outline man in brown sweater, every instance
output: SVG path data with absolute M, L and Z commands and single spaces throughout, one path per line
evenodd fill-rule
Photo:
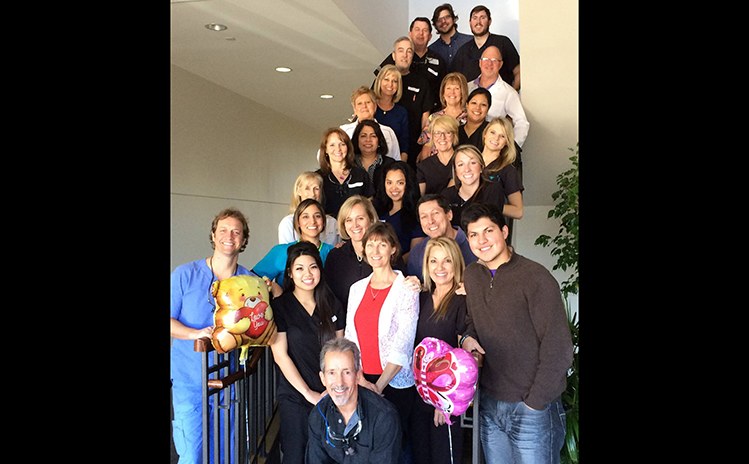
M 476 203 L 464 210 L 461 220 L 472 251 L 479 260 L 466 268 L 464 278 L 468 312 L 467 329 L 460 341 L 463 348 L 471 352 L 477 351 L 485 355 L 480 380 L 481 397 L 479 415 L 482 446 L 487 462 L 544 463 L 559 463 L 565 434 L 565 415 L 560 396 L 566 387 L 566 374 L 572 362 L 573 347 L 565 310 L 558 282 L 545 267 L 516 253 L 506 243 L 508 229 L 501 211 L 495 205 Z

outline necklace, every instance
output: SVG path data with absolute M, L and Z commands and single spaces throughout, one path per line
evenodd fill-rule
M 372 299 L 374 301 L 382 290 L 389 289 L 392 284 L 392 283 L 383 288 L 379 289 L 375 292 L 370 282 L 369 288 Z
M 360 263 L 362 262 L 363 256 L 358 252 L 357 251 L 356 247 L 354 247 L 353 242 L 352 240 L 351 245 L 351 249 L 353 250 L 358 262 Z M 362 250 L 363 252 L 363 248 L 362 246 Z
M 215 274 L 212 265 L 212 261 L 213 257 L 212 255 L 209 259 L 209 267 L 212 273 L 212 278 L 214 277 L 218 278 L 219 277 Z M 235 266 L 235 268 L 232 274 L 232 276 L 235 276 L 237 272 L 238 268 L 238 263 L 236 263 Z
M 347 178 L 349 169 L 345 167 L 344 168 L 340 170 L 340 174 L 336 172 L 336 170 L 335 169 L 331 169 L 331 170 L 336 177 L 340 182 L 344 181 Z
M 214 303 L 214 296 L 212 292 L 212 288 L 213 282 L 217 280 L 218 276 L 215 273 L 212 266 L 212 261 L 213 255 L 209 259 L 209 267 L 211 271 L 211 279 L 208 290 L 209 296 L 208 302 L 213 306 L 211 310 L 213 312 L 217 307 L 213 307 Z M 236 275 L 238 268 L 238 263 L 236 263 L 234 271 L 232 277 Z

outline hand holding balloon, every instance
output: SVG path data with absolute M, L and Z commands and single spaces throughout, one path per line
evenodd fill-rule
M 445 424 L 446 423 L 445 414 L 439 409 L 435 408 L 434 411 L 434 417 L 433 419 L 435 427 L 438 427 Z
M 461 348 L 454 348 L 442 340 L 432 337 L 425 337 L 416 347 L 414 353 L 413 369 L 418 393 L 425 402 L 442 411 L 446 422 L 451 425 L 450 415 L 459 416 L 465 412 L 473 399 L 478 377 L 478 365 L 471 353 Z

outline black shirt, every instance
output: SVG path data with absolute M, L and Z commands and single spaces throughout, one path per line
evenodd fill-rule
M 440 193 L 446 188 L 452 177 L 452 159 L 444 166 L 439 158 L 439 155 L 435 154 L 417 163 L 417 183 L 425 183 L 426 187 L 425 194 L 432 193 Z
M 409 74 L 402 76 L 403 86 L 402 98 L 396 104 L 400 105 L 406 108 L 409 116 L 409 141 L 408 164 L 415 169 L 416 165 L 416 159 L 422 148 L 417 142 L 422 130 L 422 116 L 424 112 L 430 113 L 434 105 L 434 97 L 427 79 L 423 76 L 413 72 L 409 72 Z
M 390 215 L 389 212 L 380 215 L 379 219 L 383 222 L 387 222 L 392 225 L 400 242 L 401 254 L 404 254 L 410 251 L 411 244 L 411 240 L 418 237 L 426 237 L 426 235 L 423 231 L 419 222 L 417 221 L 416 214 L 412 214 L 413 218 L 409 221 L 404 221 L 404 218 L 402 214 L 403 210 L 402 208 L 393 215 Z
M 410 73 L 420 74 L 427 79 L 430 87 L 433 99 L 432 109 L 428 112 L 438 111 L 441 107 L 439 92 L 442 80 L 447 73 L 447 65 L 440 55 L 428 49 L 426 53 L 422 58 L 414 52 L 412 63 L 409 69 Z M 392 54 L 389 54 L 373 72 L 377 76 L 382 67 L 388 64 L 395 65 Z
M 369 175 L 360 167 L 354 166 L 343 184 L 339 183 L 334 174 L 330 171 L 326 176 L 320 168 L 316 172 L 323 177 L 324 207 L 326 214 L 336 218 L 339 210 L 344 201 L 351 196 L 358 195 L 369 197 L 373 195 L 372 184 Z
M 428 291 L 422 291 L 420 294 L 420 311 L 417 326 L 414 346 L 418 345 L 425 337 L 433 337 L 444 341 L 453 347 L 458 347 L 458 338 L 466 329 L 466 322 L 465 322 L 467 311 L 466 299 L 465 295 L 454 295 L 449 303 L 446 315 L 444 319 L 437 319 L 433 314 L 435 309 L 433 304 L 432 293 Z
M 465 125 L 460 125 L 458 129 L 459 141 L 459 145 L 466 144 L 471 144 L 478 148 L 478 152 L 482 152 L 484 147 L 483 138 L 483 131 L 490 122 L 485 120 L 473 133 L 471 136 L 468 136 L 465 130 Z
M 451 209 L 453 213 L 452 226 L 461 227 L 461 219 L 462 211 L 474 202 L 495 204 L 501 211 L 505 202 L 506 195 L 501 182 L 494 182 L 481 179 L 482 185 L 476 193 L 468 200 L 464 200 L 458 193 L 458 186 L 456 185 L 450 187 L 441 192 L 450 204 Z
M 302 378 L 311 389 L 322 393 L 325 389 L 319 377 L 319 355 L 323 344 L 327 339 L 321 340 L 322 334 L 321 327 L 320 311 L 316 307 L 311 317 L 292 292 L 286 292 L 271 301 L 271 305 L 276 323 L 278 332 L 285 332 L 287 339 L 287 352 Z M 278 398 L 285 397 L 307 404 L 307 400 L 293 387 L 285 377 L 281 374 L 278 387 Z M 339 301 L 335 299 L 335 304 L 332 310 L 333 314 L 331 318 L 332 324 L 335 330 L 343 330 L 345 326 L 345 314 Z M 335 333 L 327 335 L 331 338 L 335 337 Z
M 516 48 L 512 42 L 507 36 L 494 34 L 490 33 L 488 38 L 482 47 L 479 49 L 476 44 L 475 39 L 470 40 L 459 49 L 452 62 L 453 70 L 463 73 L 468 82 L 477 78 L 480 74 L 479 60 L 483 52 L 487 47 L 492 45 L 497 47 L 500 51 L 503 61 L 499 73 L 500 77 L 506 82 L 512 86 L 514 78 L 514 69 L 520 62 L 519 54 Z
M 340 302 L 342 303 L 344 315 L 344 322 L 347 309 L 347 305 L 349 294 L 349 289 L 353 283 L 366 277 L 372 273 L 372 267 L 363 259 L 359 261 L 350 240 L 344 243 L 341 247 L 332 249 L 327 256 L 324 268 L 327 283 Z

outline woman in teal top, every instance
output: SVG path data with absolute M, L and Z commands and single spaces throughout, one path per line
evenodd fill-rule
M 320 239 L 325 229 L 325 212 L 322 204 L 310 197 L 300 202 L 295 211 L 293 219 L 294 227 L 300 238 L 299 241 L 307 241 L 317 246 L 324 265 L 328 254 L 334 247 Z M 267 254 L 253 267 L 252 271 L 259 276 L 267 276 L 273 283 L 272 293 L 275 298 L 283 293 L 282 289 L 287 256 L 287 249 L 296 242 L 274 245 Z

